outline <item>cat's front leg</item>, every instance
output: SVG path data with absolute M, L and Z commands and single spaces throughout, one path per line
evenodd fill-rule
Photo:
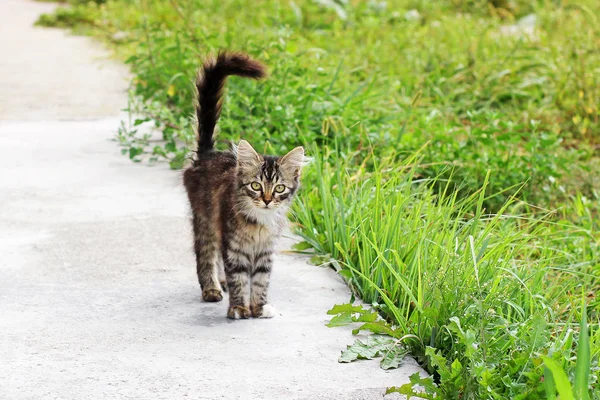
M 218 275 L 220 284 L 222 288 L 222 290 L 226 292 L 228 290 L 227 285 L 226 276 L 224 268 L 224 264 L 223 259 L 221 254 L 220 253 L 217 261 L 218 273 Z
M 251 269 L 250 259 L 248 255 L 241 251 L 229 248 L 226 255 L 224 267 L 229 295 L 229 308 L 227 313 L 227 317 L 233 319 L 246 319 L 250 317 L 251 313 L 249 308 L 250 296 L 250 290 L 249 286 Z
M 255 261 L 251 273 L 251 291 L 250 308 L 252 316 L 256 318 L 271 318 L 275 316 L 275 310 L 273 306 L 267 302 L 267 295 L 273 261 L 273 255 L 271 250 L 258 253 L 255 257 Z

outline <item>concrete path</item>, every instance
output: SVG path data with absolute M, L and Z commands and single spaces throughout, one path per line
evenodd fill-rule
M 386 386 L 403 384 L 419 368 L 411 361 L 396 371 L 384 372 L 376 362 L 336 363 L 341 350 L 354 340 L 348 329 L 325 328 L 328 308 L 349 299 L 348 290 L 334 272 L 308 265 L 302 257 L 281 252 L 277 257 L 270 296 L 280 315 L 271 320 L 230 321 L 225 318 L 225 302 L 216 305 L 201 302 L 195 272 L 187 205 L 179 174 L 166 168 L 135 165 L 121 155 L 115 143 L 110 141 L 120 120 L 119 110 L 126 105 L 127 73 L 122 66 L 106 60 L 106 53 L 89 39 L 69 36 L 62 31 L 33 28 L 32 24 L 39 13 L 52 9 L 51 5 L 20 0 L 0 1 L 0 169 L 0 399 L 380 399 Z

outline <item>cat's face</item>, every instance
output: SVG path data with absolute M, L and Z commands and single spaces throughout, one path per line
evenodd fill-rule
M 240 210 L 248 216 L 260 221 L 268 219 L 278 213 L 285 213 L 289 207 L 293 196 L 299 186 L 300 174 L 304 159 L 304 151 L 302 147 L 297 147 L 281 158 L 259 155 L 247 141 L 242 140 L 237 147 L 238 177 L 239 190 L 238 197 L 238 203 Z

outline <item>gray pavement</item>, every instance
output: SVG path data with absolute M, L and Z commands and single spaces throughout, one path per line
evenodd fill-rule
M 202 302 L 195 274 L 188 209 L 179 174 L 163 166 L 150 167 L 131 163 L 111 141 L 126 103 L 127 72 L 120 64 L 107 60 L 107 52 L 87 38 L 73 37 L 61 31 L 31 27 L 38 14 L 52 9 L 52 5 L 21 0 L 0 1 L 0 49 L 5 57 L 0 59 L 0 399 L 382 399 L 385 386 L 404 384 L 419 368 L 409 359 L 398 371 L 382 371 L 376 362 L 336 363 L 341 350 L 355 339 L 348 329 L 325 327 L 329 307 L 349 300 L 348 289 L 333 271 L 308 265 L 304 257 L 285 252 L 294 239 L 283 239 L 276 261 L 270 296 L 279 313 L 271 320 L 230 321 L 225 318 L 226 302 L 211 304 Z

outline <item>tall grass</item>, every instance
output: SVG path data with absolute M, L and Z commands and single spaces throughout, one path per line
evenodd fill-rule
M 444 398 L 494 399 L 545 398 L 543 355 L 553 357 L 571 373 L 575 367 L 576 351 L 573 342 L 579 319 L 580 287 L 598 289 L 598 283 L 589 273 L 599 262 L 585 257 L 577 261 L 563 254 L 560 242 L 574 240 L 581 232 L 573 225 L 549 230 L 547 221 L 519 214 L 520 205 L 513 200 L 506 202 L 497 214 L 487 214 L 484 207 L 486 179 L 481 190 L 465 198 L 458 198 L 457 193 L 445 190 L 435 193 L 430 189 L 435 181 L 416 179 L 415 174 L 420 158 L 419 153 L 399 163 L 393 155 L 380 159 L 369 154 L 338 150 L 319 152 L 308 179 L 312 187 L 306 187 L 295 212 L 304 239 L 320 253 L 328 255 L 357 294 L 368 303 L 373 303 L 382 315 L 398 329 L 398 336 L 410 335 L 405 341 L 414 355 L 435 374 L 439 386 L 435 391 Z M 599 379 L 597 342 L 592 343 L 592 353 L 590 389 Z M 568 270 L 569 276 L 558 279 L 556 270 Z M 591 324 L 594 335 L 598 335 L 598 317 Z

